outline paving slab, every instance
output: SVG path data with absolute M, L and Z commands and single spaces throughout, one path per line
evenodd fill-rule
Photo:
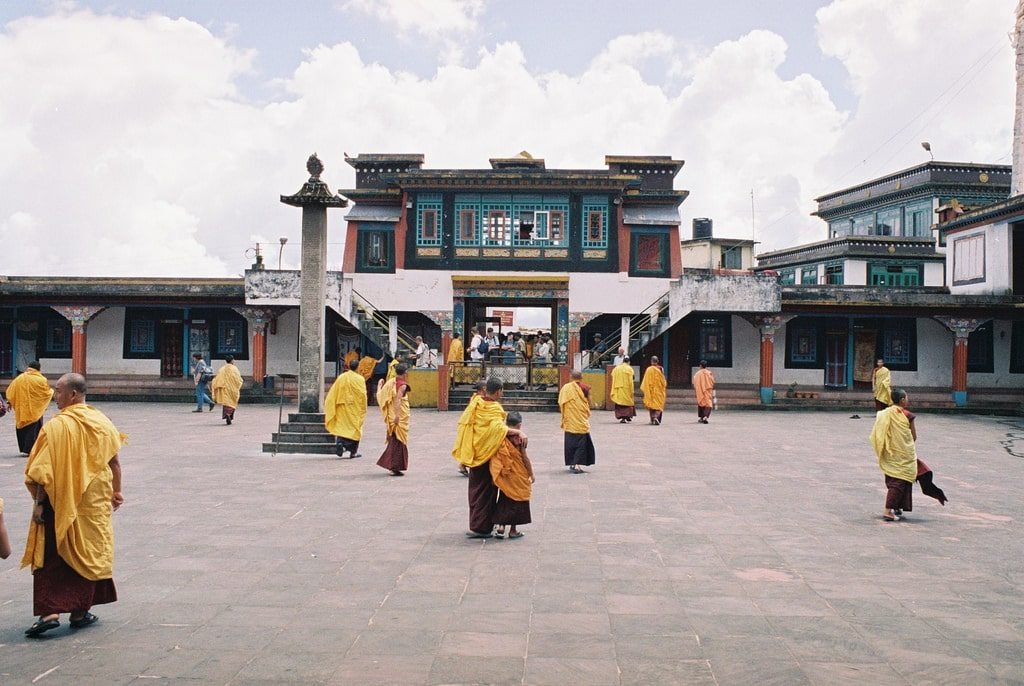
M 127 503 L 115 516 L 117 604 L 94 608 L 100 623 L 75 633 L 64 626 L 35 641 L 22 636 L 31 618 L 31 574 L 18 567 L 31 506 L 10 420 L 0 420 L 0 493 L 16 554 L 0 564 L 0 684 L 151 684 L 635 684 L 1009 684 L 1024 681 L 1024 535 L 1024 459 L 1012 438 L 1024 431 L 1024 419 L 920 413 L 918 449 L 951 500 L 945 507 L 915 491 L 915 507 L 901 523 L 882 522 L 883 481 L 867 439 L 872 413 L 719 411 L 703 426 L 690 413 L 668 412 L 662 425 L 620 424 L 606 411 L 592 416 L 598 463 L 585 475 L 569 475 L 563 464 L 558 415 L 529 413 L 525 424 L 537 478 L 525 538 L 514 540 L 466 540 L 466 485 L 450 456 L 458 414 L 413 411 L 409 472 L 400 479 L 375 466 L 385 435 L 372 407 L 358 460 L 260 452 L 277 423 L 277 407 L 243 405 L 229 428 L 212 413 L 192 414 L 187 404 L 97 403 L 130 438 L 122 453 Z

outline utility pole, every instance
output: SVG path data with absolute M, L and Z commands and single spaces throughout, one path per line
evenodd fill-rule
M 1015 16 L 1015 27 L 1012 40 L 1015 50 L 1015 64 L 1016 86 L 1012 157 L 1011 196 L 1015 196 L 1024 193 L 1024 0 L 1018 0 Z

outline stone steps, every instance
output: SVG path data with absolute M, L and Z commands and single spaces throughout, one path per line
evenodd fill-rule
M 313 454 L 335 454 L 335 437 L 327 431 L 324 425 L 324 415 L 320 413 L 293 413 L 289 412 L 286 422 L 282 423 L 278 432 L 272 432 L 271 441 L 262 444 L 262 453 Z

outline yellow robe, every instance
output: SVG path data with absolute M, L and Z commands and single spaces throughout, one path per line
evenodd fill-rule
M 484 464 L 496 454 L 507 434 L 506 413 L 499 402 L 489 400 L 476 396 L 480 399 L 476 402 L 472 401 L 464 414 L 465 424 L 461 419 L 452 453 L 453 457 L 462 464 L 471 468 Z
M 589 433 L 590 429 L 589 421 L 590 411 L 589 401 L 577 382 L 571 381 L 560 389 L 558 400 L 561 413 L 561 427 L 566 433 L 581 434 Z
M 55 532 L 58 555 L 82 577 L 94 581 L 111 578 L 113 569 L 113 537 L 112 516 L 113 476 L 108 463 L 118 452 L 126 437 L 117 430 L 107 417 L 93 407 L 80 403 L 65 408 L 44 426 L 26 464 L 26 484 L 42 484 L 55 513 Z M 21 565 L 32 565 L 33 571 L 43 566 L 45 545 L 45 527 L 32 521 Z
M 496 454 L 490 461 L 489 466 L 492 480 L 505 496 L 512 500 L 521 502 L 529 501 L 532 490 L 530 475 L 519 448 L 506 438 L 501 444 Z
M 713 373 L 708 368 L 700 368 L 694 375 L 692 381 L 696 396 L 697 405 L 701 407 L 713 407 L 713 393 L 715 382 Z
M 883 366 L 875 369 L 872 378 L 872 383 L 874 398 L 879 401 L 887 405 L 892 405 L 891 390 L 891 374 L 890 370 Z
M 643 394 L 645 407 L 651 410 L 664 411 L 666 399 L 667 382 L 661 366 L 651 365 L 645 371 L 640 387 Z
M 236 408 L 239 402 L 240 394 L 243 383 L 241 375 L 234 363 L 226 363 L 219 370 L 212 381 L 210 387 L 213 399 L 216 403 L 227 407 Z
M 357 441 L 361 439 L 362 431 L 367 409 L 367 393 L 365 379 L 355 372 L 349 370 L 338 376 L 332 385 L 325 400 L 325 427 L 331 434 Z
M 356 371 L 356 373 L 362 376 L 365 382 L 371 378 L 373 374 L 373 370 L 376 364 L 375 358 L 368 356 L 364 356 L 360 361 Z
M 886 475 L 913 483 L 917 477 L 917 458 L 915 444 L 909 420 L 900 407 L 895 405 L 878 412 L 874 426 L 870 435 L 870 440 L 878 458 L 879 467 Z
M 383 418 L 386 430 L 386 436 L 389 437 L 394 434 L 403 444 L 408 445 L 408 440 L 411 412 L 407 389 L 400 401 L 397 398 L 397 378 L 385 382 L 377 394 L 377 399 Z M 391 413 L 395 402 L 399 402 L 397 416 L 397 424 L 392 422 Z
M 611 399 L 615 404 L 623 406 L 634 406 L 634 372 L 631 366 L 623 362 L 616 366 L 612 372 L 612 378 Z
M 453 339 L 449 348 L 446 363 L 460 363 L 464 361 L 464 346 L 461 339 Z
M 385 381 L 389 381 L 395 378 L 397 374 L 396 369 L 399 363 L 399 359 L 395 358 L 388 364 L 388 368 Z
M 349 350 L 345 355 L 343 359 L 343 366 L 345 370 L 349 370 L 349 363 L 353 360 L 359 360 L 359 354 L 354 350 Z
M 15 413 L 16 421 L 16 428 L 20 429 L 39 420 L 43 415 L 53 396 L 53 392 L 44 376 L 37 370 L 31 367 L 11 381 L 6 392 L 6 396 Z

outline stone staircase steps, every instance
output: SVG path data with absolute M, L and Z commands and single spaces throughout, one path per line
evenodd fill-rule
M 335 454 L 335 437 L 324 428 L 324 415 L 320 413 L 288 413 L 287 422 L 282 423 L 279 432 L 272 433 L 271 441 L 262 444 L 262 453 L 313 454 Z

